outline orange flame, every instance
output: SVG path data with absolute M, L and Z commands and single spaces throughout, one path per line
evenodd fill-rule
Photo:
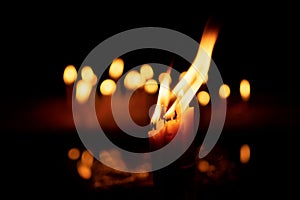
M 210 21 L 206 24 L 200 43 L 200 46 L 198 50 L 197 54 L 192 64 L 188 70 L 182 78 L 177 84 L 171 93 L 177 98 L 170 108 L 166 113 L 164 117 L 167 118 L 171 118 L 174 114 L 176 110 L 177 114 L 182 112 L 188 108 L 190 102 L 200 87 L 206 79 L 210 65 L 212 52 L 219 32 L 218 28 L 214 26 L 211 26 Z M 179 95 L 182 90 L 185 95 Z

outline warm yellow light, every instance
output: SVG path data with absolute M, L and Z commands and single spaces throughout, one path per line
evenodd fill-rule
M 166 72 L 164 72 L 160 74 L 158 78 L 160 84 L 161 83 L 164 81 L 168 81 L 166 82 L 170 85 L 172 81 L 172 79 L 170 75 L 170 73 Z
M 147 80 L 144 86 L 144 88 L 146 92 L 152 94 L 156 93 L 158 89 L 158 85 L 157 81 L 153 79 L 148 79 L 150 80 Z
M 118 79 L 122 74 L 124 69 L 124 61 L 120 58 L 116 58 L 116 60 L 115 58 L 110 66 L 109 71 L 109 76 L 114 79 Z
M 250 158 L 250 146 L 247 144 L 243 144 L 240 149 L 240 161 L 241 163 L 245 163 L 249 162 Z
M 79 162 L 77 166 L 77 171 L 80 176 L 84 179 L 90 179 L 92 175 L 92 173 L 91 168 Z
M 241 79 L 240 86 L 240 93 L 241 97 L 244 101 L 248 101 L 250 97 L 250 84 L 248 80 L 244 79 L 242 81 Z
M 89 66 L 84 66 L 81 70 L 81 74 L 82 80 L 84 80 L 90 82 L 93 80 L 94 73 L 92 68 Z
M 172 117 L 179 106 L 181 112 L 185 111 L 188 107 L 190 102 L 193 98 L 206 78 L 210 66 L 212 53 L 219 31 L 218 27 L 211 24 L 209 20 L 205 26 L 198 50 L 195 58 L 192 64 L 189 68 L 185 74 L 181 79 L 176 85 L 172 91 L 172 92 L 177 98 L 165 114 L 165 118 L 172 118 Z M 183 90 L 183 95 L 181 96 L 178 94 Z
M 208 74 L 206 74 L 203 81 L 203 84 L 206 84 L 208 80 Z
M 100 86 L 100 91 L 102 95 L 111 95 L 115 92 L 116 88 L 116 83 L 111 79 L 107 79 L 103 81 Z
M 73 84 L 77 77 L 77 72 L 76 68 L 72 65 L 70 65 L 66 66 L 66 67 L 63 74 L 63 79 L 65 83 L 65 84 L 69 85 Z
M 127 89 L 132 90 L 134 90 L 138 88 L 143 85 L 142 79 L 143 80 L 140 74 L 137 70 L 133 70 L 129 72 L 128 72 L 125 77 L 124 80 L 124 85 Z
M 170 85 L 171 81 L 170 72 L 170 68 L 169 68 L 166 73 L 161 73 L 159 76 L 160 85 L 159 92 L 157 100 L 157 104 L 155 108 L 154 112 L 151 118 L 151 123 L 156 123 L 161 117 L 161 113 L 164 108 L 164 112 L 165 112 L 170 100 Z
M 186 71 L 184 71 L 180 73 L 179 77 L 179 81 L 182 80 L 182 79 L 186 73 Z
M 140 73 L 141 75 L 145 80 L 152 79 L 154 75 L 153 69 L 152 69 L 151 65 L 147 64 L 143 64 L 140 69 Z
M 198 164 L 198 170 L 201 172 L 207 172 L 209 170 L 210 166 L 208 161 L 204 160 L 200 160 Z
M 68 155 L 69 159 L 73 160 L 77 160 L 80 156 L 80 152 L 78 148 L 72 148 L 68 151 Z
M 81 156 L 81 162 L 82 164 L 87 166 L 90 167 L 92 166 L 94 159 L 93 155 L 87 150 L 84 150 Z
M 229 97 L 230 93 L 230 87 L 226 84 L 222 84 L 224 85 L 221 85 L 219 89 L 219 93 L 220 97 L 225 99 Z
M 204 91 L 200 91 L 197 95 L 198 103 L 199 101 L 200 105 L 205 106 L 209 103 L 210 99 L 210 96 L 208 92 Z
M 81 71 L 81 75 L 82 79 L 83 80 L 87 82 L 91 83 L 92 87 L 93 86 L 97 83 L 97 77 L 94 73 L 93 69 L 89 66 L 84 66 Z
M 92 87 L 91 83 L 87 82 L 83 80 L 79 80 L 76 85 L 76 100 L 80 103 L 85 103 L 88 99 L 90 95 Z

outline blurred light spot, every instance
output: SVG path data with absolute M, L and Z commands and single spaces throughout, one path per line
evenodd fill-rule
M 158 85 L 157 81 L 153 79 L 148 79 L 150 80 L 147 80 L 144 86 L 144 88 L 146 92 L 152 94 L 156 93 L 158 89 Z
M 121 156 L 120 152 L 117 150 L 113 149 L 111 150 L 105 151 L 101 151 L 99 154 L 100 161 L 104 163 L 110 167 L 114 168 L 115 169 L 122 169 L 120 170 L 124 171 L 128 168 L 127 167 Z
M 77 72 L 76 68 L 72 65 L 70 65 L 66 66 L 66 67 L 63 74 L 63 79 L 65 83 L 65 84 L 69 85 L 73 84 L 77 77 Z
M 109 71 L 109 76 L 114 79 L 118 79 L 122 74 L 124 69 L 124 61 L 120 58 L 116 58 L 116 60 L 115 58 L 110 66 Z
M 219 90 L 219 94 L 221 98 L 225 98 L 224 99 L 229 97 L 230 93 L 230 87 L 226 84 L 224 84 L 220 86 Z
M 140 69 L 140 73 L 142 77 L 146 80 L 153 78 L 154 74 L 152 67 L 148 64 L 143 64 Z
M 91 67 L 89 66 L 84 66 L 81 70 L 81 74 L 82 80 L 84 80 L 90 82 L 93 80 L 94 73 Z
M 102 95 L 111 95 L 115 92 L 116 88 L 116 83 L 111 79 L 107 79 L 103 81 L 100 86 L 100 91 Z
M 200 105 L 205 106 L 209 103 L 210 99 L 210 96 L 208 92 L 204 91 L 200 91 L 197 95 L 198 103 L 199 101 Z
M 166 77 L 168 80 L 168 84 L 170 85 L 172 81 L 172 79 L 169 73 L 165 72 L 164 72 L 160 74 L 158 78 L 159 82 L 159 83 L 163 83 L 162 82 Z
M 250 97 L 250 84 L 248 80 L 244 79 L 242 81 L 241 79 L 240 86 L 240 93 L 241 97 L 244 101 L 248 101 Z
M 80 156 L 80 152 L 78 148 L 72 148 L 68 151 L 68 155 L 69 159 L 73 160 L 77 160 Z
M 87 82 L 91 83 L 92 87 L 93 86 L 97 83 L 97 79 L 98 80 L 96 75 L 94 73 L 93 69 L 89 66 L 84 66 L 81 71 L 81 75 L 82 79 L 83 80 Z
M 79 162 L 77 166 L 77 171 L 80 176 L 84 179 L 90 179 L 92 175 L 92 173 L 91 168 L 85 165 L 80 162 Z
M 76 85 L 76 100 L 80 103 L 85 103 L 88 99 L 90 95 L 92 87 L 92 85 L 88 82 L 81 80 L 79 80 Z
M 198 164 L 198 170 L 201 172 L 207 172 L 208 171 L 210 166 L 208 161 L 204 160 L 200 160 Z
M 129 71 L 126 75 L 124 79 L 124 85 L 127 89 L 132 90 L 134 90 L 138 88 L 143 85 L 142 79 L 143 80 L 139 72 L 135 70 L 131 70 L 133 71 Z
M 94 159 L 93 155 L 87 150 L 84 150 L 81 156 L 81 163 L 86 166 L 91 167 L 93 163 Z
M 250 158 L 250 146 L 247 144 L 243 144 L 240 149 L 240 161 L 241 163 L 245 163 L 249 162 Z

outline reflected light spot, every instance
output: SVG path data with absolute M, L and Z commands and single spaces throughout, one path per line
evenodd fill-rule
M 116 58 L 116 60 L 115 58 L 110 66 L 109 71 L 109 76 L 114 79 L 118 79 L 122 74 L 124 69 L 124 61 L 120 58 Z
M 152 67 L 148 64 L 145 64 L 141 66 L 140 71 L 141 76 L 146 80 L 151 79 L 153 78 L 154 74 Z
M 222 84 L 224 85 L 221 85 L 219 89 L 219 93 L 220 97 L 225 99 L 229 97 L 230 93 L 230 87 L 226 84 Z
M 144 86 L 144 88 L 146 92 L 152 94 L 156 93 L 158 89 L 158 85 L 157 81 L 153 79 L 148 79 L 150 80 L 147 80 Z
M 77 72 L 76 68 L 72 65 L 68 65 L 65 69 L 63 75 L 63 79 L 66 85 L 70 85 L 73 84 L 77 77 Z
M 201 172 L 207 172 L 208 171 L 210 166 L 208 161 L 204 160 L 200 160 L 198 164 L 198 170 Z
M 81 156 L 81 162 L 82 164 L 87 166 L 90 167 L 92 166 L 94 159 L 93 155 L 87 150 L 84 150 Z
M 84 179 L 90 179 L 92 175 L 92 173 L 91 168 L 79 162 L 77 166 L 77 171 L 80 176 Z
M 115 92 L 116 88 L 116 83 L 111 79 L 107 79 L 103 81 L 100 86 L 100 91 L 102 95 L 111 95 Z
M 204 91 L 200 91 L 197 95 L 198 103 L 199 101 L 200 105 L 205 106 L 209 103 L 210 99 L 210 96 L 208 92 Z
M 68 155 L 69 159 L 73 160 L 77 160 L 80 156 L 80 152 L 78 148 L 72 148 L 68 151 Z
M 247 144 L 243 144 L 240 149 L 240 162 L 243 163 L 248 163 L 250 159 L 250 146 Z

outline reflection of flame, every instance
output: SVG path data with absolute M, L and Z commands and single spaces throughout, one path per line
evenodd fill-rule
M 203 83 L 207 76 L 211 60 L 212 51 L 218 35 L 218 31 L 219 31 L 216 27 L 212 27 L 208 22 L 204 29 L 204 31 L 200 42 L 200 46 L 198 50 L 197 54 L 192 64 L 188 70 L 172 91 L 173 95 L 177 97 L 177 99 L 170 108 L 165 115 L 166 118 L 169 118 L 173 116 L 175 112 L 182 112 L 188 107 L 189 103 L 200 87 Z M 179 92 L 183 89 L 184 95 L 180 97 Z M 178 109 L 180 105 L 180 109 Z
M 245 163 L 249 162 L 250 158 L 250 146 L 247 144 L 243 144 L 240 149 L 240 161 L 241 163 Z

